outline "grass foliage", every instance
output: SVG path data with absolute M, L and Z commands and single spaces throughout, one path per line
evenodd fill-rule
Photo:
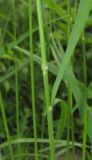
M 22 160 L 26 159 L 27 160 L 31 159 L 40 160 L 72 160 L 70 159 L 76 160 L 80 158 L 82 160 L 91 160 L 92 158 L 92 103 L 92 73 L 91 69 L 92 53 L 92 10 L 91 12 L 92 4 L 92 0 L 38 0 L 32 1 L 34 0 L 8 0 L 7 5 L 5 0 L 1 0 L 0 3 L 1 8 L 0 13 L 0 73 L 0 148 L 0 160 L 13 160 L 17 159 Z

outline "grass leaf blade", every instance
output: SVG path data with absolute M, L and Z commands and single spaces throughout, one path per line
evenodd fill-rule
M 51 100 L 52 104 L 55 97 L 60 83 L 62 79 L 67 66 L 70 60 L 72 55 L 73 55 L 74 50 L 80 37 L 81 33 L 83 29 L 89 13 L 91 8 L 92 2 L 92 0 L 81 0 L 80 5 L 79 7 L 77 16 L 75 22 L 71 35 L 69 41 L 66 51 L 66 52 L 61 65 L 60 68 L 60 69 L 55 82 L 52 90 L 52 102 Z

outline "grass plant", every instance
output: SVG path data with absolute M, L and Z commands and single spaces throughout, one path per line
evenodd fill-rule
M 57 160 L 62 159 L 71 160 L 71 155 L 74 160 L 78 160 L 81 156 L 81 160 L 92 160 L 92 131 L 91 127 L 92 123 L 92 73 L 91 69 L 92 65 L 91 63 L 92 59 L 92 38 L 91 34 L 92 22 L 92 10 L 91 12 L 92 4 L 92 0 L 82 0 L 78 1 L 64 0 L 47 0 L 43 1 L 39 0 L 33 1 L 34 0 L 16 2 L 18 0 L 9 0 L 5 6 L 5 0 L 1 0 L 0 3 L 1 7 L 0 16 L 1 20 L 0 25 L 0 128 L 0 160 L 14 160 L 16 159 L 21 160 L 25 159 L 27 160 L 31 159 L 40 160 Z

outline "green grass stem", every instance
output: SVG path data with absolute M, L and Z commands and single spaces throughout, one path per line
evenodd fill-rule
M 50 160 L 55 160 L 55 148 L 54 139 L 53 124 L 52 108 L 52 106 L 50 104 L 50 96 L 49 87 L 48 72 L 48 68 L 46 54 L 46 49 L 45 38 L 43 25 L 42 10 L 41 6 L 41 2 L 40 0 L 36 0 L 37 6 L 38 21 L 39 25 L 40 42 L 41 47 L 42 63 L 43 80 L 44 82 L 45 95 L 46 105 L 47 116 L 48 128 L 49 139 L 50 145 Z
M 85 38 L 85 31 L 84 29 L 82 36 L 82 45 L 83 59 L 83 75 L 84 83 L 87 84 L 87 73 L 86 60 L 86 51 Z
M 31 83 L 31 87 L 32 101 L 32 106 L 33 120 L 33 126 L 34 134 L 34 138 L 35 142 L 34 140 L 35 150 L 35 160 L 38 160 L 38 153 L 37 138 L 37 133 L 36 118 L 36 109 L 35 98 L 35 94 L 34 79 L 34 69 L 33 54 L 33 26 L 32 11 L 32 0 L 29 0 L 29 31 L 30 45 L 30 73 Z
M 72 92 L 70 87 L 68 83 L 68 108 L 69 106 L 68 111 L 68 116 L 67 121 L 68 119 L 67 128 L 67 147 L 66 160 L 70 160 L 70 153 L 69 148 L 70 148 L 69 144 L 70 138 L 70 127 L 71 117 L 69 116 L 71 116 L 70 112 L 71 114 L 71 109 L 72 105 L 71 107 L 72 103 Z M 70 0 L 67 0 L 67 13 L 69 17 L 67 23 L 67 31 L 68 29 L 67 36 L 68 40 L 69 40 L 71 29 L 71 23 L 70 19 L 71 15 L 71 4 Z
M 83 141 L 82 154 L 82 160 L 86 160 L 86 147 L 87 133 L 87 107 L 85 105 L 84 118 L 84 123 L 83 136 Z
M 68 118 L 67 133 L 67 160 L 69 160 L 70 159 L 69 146 L 70 133 L 70 129 L 71 129 L 72 136 L 72 144 L 73 156 L 73 160 L 75 160 L 75 153 L 74 138 L 74 130 L 73 119 L 72 115 L 73 117 L 72 112 L 73 101 L 72 96 L 72 91 L 70 86 L 68 83 L 68 103 L 70 112 L 69 110 L 68 115 L 69 113 Z M 72 24 L 71 19 L 72 19 L 71 16 L 71 1 L 69 0 L 67 0 L 67 13 L 69 16 L 68 23 L 67 21 L 68 35 L 67 33 L 68 37 L 68 41 L 71 33 L 71 22 Z M 71 65 L 72 63 L 72 57 L 71 59 Z M 70 125 L 72 127 L 70 128 Z
M 16 55 L 15 56 L 15 91 L 16 97 L 15 95 L 16 103 L 16 129 L 17 137 L 18 139 L 20 135 L 20 131 L 19 116 L 19 91 L 18 76 L 18 72 L 17 67 L 18 69 L 18 63 Z M 13 0 L 13 34 L 14 40 L 15 42 L 17 38 L 16 27 L 16 11 L 15 7 L 16 9 L 15 4 L 15 0 Z M 17 152 L 20 153 L 20 145 L 18 145 Z
M 1 93 L 0 94 L 0 105 L 2 116 L 5 129 L 7 140 L 9 148 L 10 154 L 10 159 L 13 160 L 14 160 L 13 149 L 12 148 L 10 136 L 7 122 L 6 114 L 5 113 L 3 101 Z

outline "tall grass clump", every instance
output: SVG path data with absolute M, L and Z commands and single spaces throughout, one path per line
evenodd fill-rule
M 31 159 L 40 160 L 91 160 L 92 158 L 92 98 L 92 74 L 91 70 L 92 64 L 91 65 L 92 57 L 92 32 L 92 10 L 91 12 L 92 4 L 92 0 L 82 0 L 78 1 L 64 0 L 43 0 L 45 1 L 37 0 L 21 1 L 11 0 L 7 1 L 7 5 L 5 0 L 1 0 L 0 3 L 1 7 L 0 16 L 1 21 L 0 24 L 0 160 L 16 160 L 14 159 L 22 160 L 26 159 L 27 160 Z

